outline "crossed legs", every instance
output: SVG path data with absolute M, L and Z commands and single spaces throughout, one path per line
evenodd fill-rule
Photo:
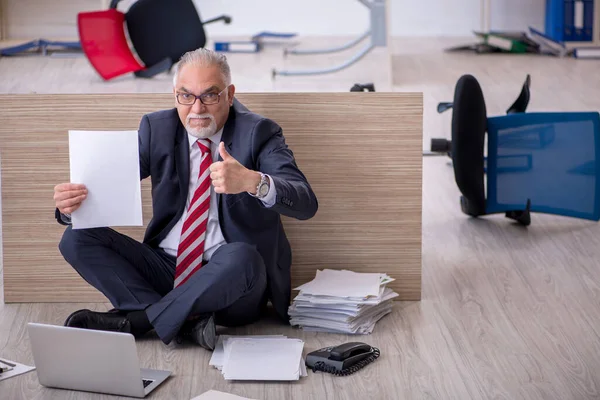
M 101 228 L 74 230 L 69 226 L 64 232 L 59 248 L 64 258 L 87 282 L 105 295 L 116 309 L 129 315 L 143 316 L 164 343 L 170 343 L 178 334 L 187 320 L 213 314 L 217 325 L 234 326 L 249 324 L 257 320 L 265 303 L 266 273 L 262 258 L 255 248 L 245 243 L 231 243 L 221 246 L 213 255 L 208 263 L 201 268 L 184 284 L 174 289 L 175 258 L 160 249 L 156 249 L 109 228 Z

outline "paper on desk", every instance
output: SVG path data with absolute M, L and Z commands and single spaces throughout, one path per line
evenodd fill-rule
M 0 362 L 5 365 L 12 367 L 12 369 L 8 371 L 0 373 L 0 381 L 31 371 L 35 369 L 35 367 L 22 364 L 13 361 L 2 359 L 0 357 Z
M 139 164 L 138 135 L 137 131 L 78 131 L 70 130 L 69 135 L 70 173 L 72 183 L 80 183 L 86 185 L 89 194 L 78 209 L 72 213 L 71 220 L 73 229 L 116 226 L 143 226 Z
M 193 398 L 192 400 L 254 400 L 245 397 L 241 397 L 236 395 L 219 391 L 214 390 L 210 390 L 198 396 Z

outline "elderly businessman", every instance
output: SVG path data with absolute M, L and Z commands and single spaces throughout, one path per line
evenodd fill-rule
M 144 115 L 139 126 L 139 158 L 141 179 L 151 177 L 153 214 L 141 243 L 110 228 L 72 229 L 69 216 L 84 202 L 88 191 L 83 183 L 65 183 L 55 186 L 56 217 L 58 222 L 67 226 L 58 247 L 66 261 L 90 284 L 99 290 L 110 300 L 114 309 L 108 312 L 76 311 L 66 319 L 65 326 L 133 333 L 137 338 L 153 329 L 165 344 L 187 337 L 207 349 L 214 349 L 216 338 L 215 325 L 237 326 L 251 323 L 259 319 L 269 300 L 277 314 L 287 323 L 291 289 L 290 271 L 292 252 L 281 222 L 281 215 L 303 220 L 313 217 L 318 207 L 316 196 L 285 142 L 281 127 L 271 120 L 250 111 L 235 99 L 230 70 L 225 56 L 203 48 L 184 55 L 175 69 L 173 95 L 176 107 Z

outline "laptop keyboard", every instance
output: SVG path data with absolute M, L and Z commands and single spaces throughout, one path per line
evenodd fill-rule
M 155 381 L 153 380 L 142 379 L 144 388 L 145 388 L 153 382 Z

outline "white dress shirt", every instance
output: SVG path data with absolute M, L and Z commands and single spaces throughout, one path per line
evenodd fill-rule
M 181 218 L 159 245 L 164 251 L 171 255 L 176 257 L 182 226 L 187 214 L 188 209 L 197 185 L 201 158 L 201 151 L 199 147 L 194 145 L 198 139 L 188 133 L 189 144 L 190 170 L 190 175 L 188 195 L 185 208 Z M 211 183 L 210 188 L 210 202 L 203 259 L 208 261 L 217 248 L 226 243 L 219 224 L 217 205 L 217 198 L 214 188 Z M 223 130 L 222 129 L 209 138 L 212 158 L 214 163 L 218 161 L 219 153 L 218 149 Z M 266 207 L 270 207 L 275 204 L 276 192 L 274 182 L 269 176 L 270 182 L 269 193 L 261 200 Z

